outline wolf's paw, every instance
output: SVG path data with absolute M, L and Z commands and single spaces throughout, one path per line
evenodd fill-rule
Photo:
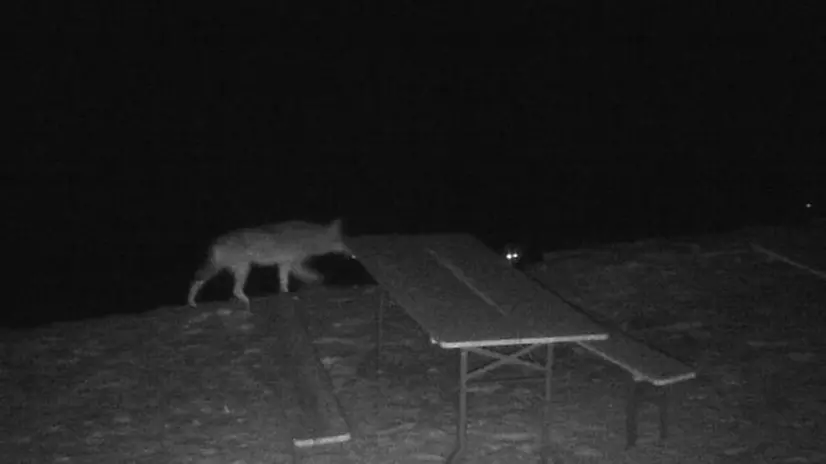
M 244 308 L 249 309 L 251 306 L 250 300 L 245 296 L 236 296 L 235 298 L 236 302 L 243 306 Z

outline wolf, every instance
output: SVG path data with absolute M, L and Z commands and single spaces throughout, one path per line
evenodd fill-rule
M 192 282 L 187 301 L 190 307 L 196 307 L 195 298 L 205 283 L 224 270 L 231 272 L 234 278 L 233 295 L 250 309 L 249 299 L 244 292 L 244 287 L 252 265 L 266 266 L 279 265 L 280 292 L 288 292 L 289 274 L 293 274 L 307 282 L 318 280 L 322 276 L 304 266 L 310 257 L 332 253 L 343 254 L 355 259 L 354 254 L 344 242 L 339 218 L 328 224 L 318 224 L 301 221 L 290 221 L 237 230 L 228 233 L 214 240 L 209 249 L 206 261 L 196 273 Z

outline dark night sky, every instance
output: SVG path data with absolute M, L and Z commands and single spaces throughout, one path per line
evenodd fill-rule
M 594 5 L 568 1 L 527 3 L 513 10 L 451 7 L 445 2 L 408 2 L 394 6 L 347 2 L 327 10 L 265 2 L 232 7 L 203 4 L 198 11 L 170 2 L 141 2 L 128 8 L 109 2 L 28 2 L 19 12 L 12 72 L 18 79 L 9 106 L 17 115 L 19 147 L 9 152 L 7 208 L 15 257 L 14 303 L 33 319 L 44 320 L 182 303 L 191 276 L 213 235 L 238 227 L 295 218 L 323 221 L 343 215 L 350 233 L 469 231 L 495 245 L 512 239 L 537 242 L 546 249 L 575 246 L 583 241 L 629 239 L 661 234 L 690 233 L 787 217 L 807 199 L 821 197 L 826 113 L 826 37 L 814 2 L 751 2 L 746 11 L 701 1 L 678 7 L 642 7 L 626 3 Z

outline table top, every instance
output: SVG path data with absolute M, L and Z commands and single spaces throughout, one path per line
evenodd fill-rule
M 542 287 L 472 236 L 465 234 L 444 234 L 440 235 L 375 235 L 349 238 L 348 243 L 361 263 L 374 278 L 430 336 L 432 341 L 445 348 L 464 348 L 603 340 L 609 337 L 605 329 Z

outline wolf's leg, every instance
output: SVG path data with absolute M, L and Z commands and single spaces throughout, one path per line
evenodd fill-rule
M 205 283 L 217 275 L 222 269 L 216 266 L 211 261 L 207 261 L 196 273 L 194 279 L 191 285 L 187 300 L 190 307 L 196 307 L 195 298 Z
M 233 289 L 233 294 L 237 299 L 245 304 L 248 310 L 250 310 L 250 303 L 249 299 L 244 292 L 244 289 L 247 278 L 250 271 L 250 264 L 246 263 L 242 264 L 237 264 L 232 267 L 232 271 L 235 281 Z
M 320 274 L 304 266 L 304 263 L 299 263 L 293 266 L 293 272 L 297 277 L 306 282 L 311 282 L 320 280 L 322 277 Z
M 292 263 L 280 263 L 279 268 L 280 292 L 285 293 L 289 293 L 289 286 L 288 288 L 289 280 L 289 275 L 292 269 Z

